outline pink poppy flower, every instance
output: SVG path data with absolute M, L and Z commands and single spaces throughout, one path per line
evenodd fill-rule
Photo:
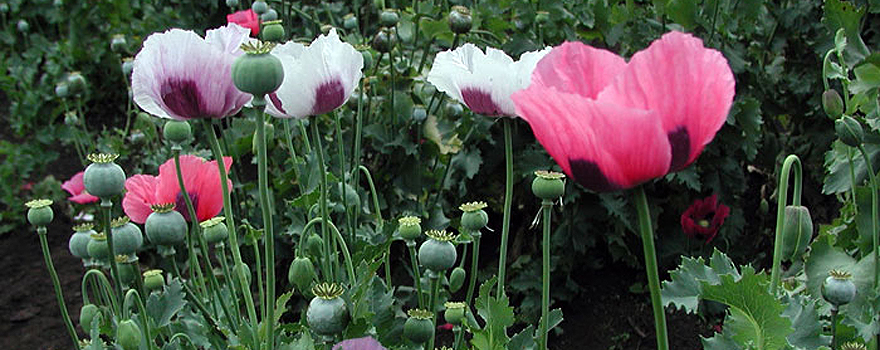
M 143 223 L 152 212 L 150 206 L 158 204 L 175 203 L 175 210 L 180 212 L 188 222 L 190 217 L 185 204 L 185 200 L 179 186 L 173 159 L 169 159 L 159 167 L 159 176 L 145 175 L 135 175 L 126 180 L 125 186 L 126 192 L 122 202 L 123 209 L 133 222 Z M 180 159 L 182 177 L 196 212 L 197 219 L 201 222 L 216 216 L 223 207 L 222 191 L 217 162 L 190 155 L 182 155 Z M 224 165 L 228 173 L 232 162 L 232 158 L 224 156 Z M 229 189 L 233 186 L 228 179 Z
M 468 106 L 473 112 L 488 116 L 516 116 L 516 109 L 510 98 L 512 93 L 528 86 L 535 66 L 551 49 L 547 48 L 522 54 L 519 61 L 515 61 L 501 50 L 489 47 L 484 52 L 473 44 L 467 43 L 452 51 L 444 51 L 437 54 L 427 78 L 429 82 L 452 98 Z
M 717 195 L 714 194 L 702 200 L 695 200 L 693 204 L 687 208 L 680 218 L 680 223 L 685 234 L 690 238 L 696 238 L 700 236 L 708 243 L 716 236 L 721 226 L 730 212 L 730 208 L 717 202 Z
M 276 92 L 269 94 L 269 103 L 267 103 L 266 112 L 276 117 L 285 118 L 304 118 L 329 112 L 343 105 L 348 99 L 362 77 L 363 57 L 352 45 L 341 41 L 334 28 L 326 35 L 321 35 L 308 46 L 290 41 L 273 49 L 272 54 L 279 58 L 283 65 L 285 77 L 296 77 L 284 80 Z
M 98 201 L 98 197 L 91 195 L 85 191 L 85 188 L 83 182 L 83 176 L 84 172 L 80 171 L 62 184 L 61 188 L 67 191 L 72 196 L 67 199 L 79 204 L 86 204 Z
M 569 42 L 555 48 L 537 64 L 529 88 L 514 93 L 512 97 L 518 114 L 530 124 L 537 139 L 568 175 L 587 188 L 599 192 L 630 188 L 647 181 L 684 168 L 694 161 L 725 121 L 734 97 L 734 78 L 725 58 L 718 51 L 704 47 L 701 40 L 681 32 L 670 32 L 633 56 L 629 63 L 613 53 L 576 42 Z
M 133 62 L 132 85 L 133 98 L 137 105 L 145 111 L 158 117 L 180 120 L 200 118 L 221 118 L 237 113 L 251 97 L 235 88 L 231 76 L 231 66 L 237 56 L 243 54 L 239 46 L 248 40 L 249 30 L 234 23 L 229 25 L 208 31 L 204 39 L 192 31 L 172 29 L 162 33 L 154 33 L 145 40 L 142 50 L 138 53 Z
M 229 14 L 226 17 L 228 23 L 234 23 L 246 28 L 250 29 L 252 36 L 256 36 L 259 34 L 260 28 L 261 23 L 258 15 L 251 9 L 248 9 Z

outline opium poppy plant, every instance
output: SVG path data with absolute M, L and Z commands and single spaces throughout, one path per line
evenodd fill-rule
M 125 213 L 135 223 L 144 223 L 152 211 L 151 206 L 159 204 L 175 203 L 175 209 L 179 212 L 189 221 L 190 217 L 186 207 L 184 197 L 179 185 L 173 159 L 167 161 L 160 166 L 158 176 L 146 175 L 135 175 L 126 180 L 125 187 L 127 191 L 123 199 L 122 204 Z M 180 159 L 183 181 L 195 209 L 197 218 L 200 222 L 216 216 L 222 208 L 223 202 L 218 166 L 216 161 L 207 161 L 199 157 L 184 154 Z M 224 165 L 227 173 L 232 163 L 231 157 L 224 157 Z M 229 189 L 232 181 L 229 181 Z
M 86 204 L 98 201 L 98 197 L 92 195 L 85 191 L 83 180 L 84 171 L 80 171 L 62 184 L 61 188 L 67 191 L 71 196 L 67 199 L 79 204 Z
M 678 171 L 692 163 L 724 123 L 734 98 L 734 78 L 725 58 L 716 50 L 705 48 L 700 39 L 680 32 L 670 32 L 633 56 L 629 63 L 614 53 L 575 42 L 569 42 L 555 48 L 537 64 L 529 87 L 512 95 L 518 114 L 530 124 L 537 139 L 568 175 L 587 188 L 602 192 L 629 188 L 672 171 Z
M 236 57 L 244 53 L 239 46 L 247 40 L 250 31 L 236 24 L 229 25 L 208 31 L 204 39 L 194 32 L 175 29 L 150 35 L 144 43 L 143 48 L 134 59 L 132 78 L 133 100 L 145 111 L 158 117 L 180 120 L 186 120 L 200 118 L 221 118 L 237 113 L 251 97 L 247 94 L 240 92 L 233 84 L 231 76 L 231 66 Z
M 707 243 L 711 242 L 717 234 L 721 226 L 730 212 L 730 208 L 723 204 L 717 202 L 717 195 L 713 195 L 702 200 L 698 199 L 689 207 L 685 211 L 681 216 L 680 221 L 684 233 L 690 238 L 702 238 Z

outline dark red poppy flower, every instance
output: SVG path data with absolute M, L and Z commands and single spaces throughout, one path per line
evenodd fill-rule
M 251 34 L 254 36 L 258 36 L 260 29 L 260 20 L 257 14 L 251 9 L 239 11 L 227 15 L 227 23 L 234 23 L 251 30 Z
M 716 236 L 725 219 L 730 214 L 730 208 L 717 202 L 717 195 L 713 194 L 712 196 L 702 199 L 695 200 L 693 204 L 682 214 L 680 220 L 684 233 L 690 238 L 702 238 L 708 243 Z

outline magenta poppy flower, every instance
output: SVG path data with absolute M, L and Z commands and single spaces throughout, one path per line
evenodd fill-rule
M 145 40 L 142 50 L 138 53 L 133 62 L 132 85 L 133 98 L 139 107 L 151 114 L 159 117 L 180 120 L 186 120 L 200 118 L 221 118 L 237 113 L 252 96 L 241 92 L 234 86 L 231 76 L 231 66 L 237 56 L 243 54 L 239 46 L 248 40 L 249 30 L 233 23 L 227 26 L 208 31 L 204 39 L 192 31 L 173 29 L 160 33 L 154 33 Z
M 175 209 L 182 214 L 188 222 L 190 218 L 183 195 L 180 189 L 173 159 L 169 159 L 159 167 L 159 176 L 145 175 L 135 175 L 126 180 L 125 186 L 126 192 L 122 202 L 123 209 L 133 222 L 143 223 L 152 212 L 151 205 L 175 203 Z M 182 155 L 180 159 L 184 184 L 195 209 L 197 218 L 201 222 L 215 217 L 223 207 L 222 190 L 217 162 L 190 155 Z M 232 158 L 224 156 L 224 165 L 228 173 L 232 162 Z M 232 182 L 228 180 L 228 189 L 232 188 Z
M 91 195 L 85 191 L 85 188 L 83 182 L 83 176 L 84 172 L 80 171 L 62 184 L 61 188 L 67 191 L 72 196 L 67 199 L 79 204 L 86 204 L 98 201 L 98 197 Z
M 272 54 L 279 58 L 283 64 L 285 76 L 291 78 L 285 79 L 276 92 L 269 94 L 269 102 L 266 108 L 266 112 L 276 117 L 285 118 L 300 118 L 327 113 L 339 107 L 345 103 L 362 77 L 363 57 L 352 45 L 341 41 L 334 28 L 326 35 L 321 35 L 308 46 L 290 41 L 273 49 Z
M 681 32 L 670 32 L 633 56 L 629 63 L 613 53 L 576 42 L 569 42 L 555 48 L 537 64 L 530 87 L 512 95 L 518 114 L 530 124 L 537 139 L 568 175 L 587 188 L 600 192 L 630 188 L 673 171 L 680 170 L 692 163 L 724 123 L 732 103 L 735 91 L 734 78 L 725 58 L 718 51 L 704 47 L 701 40 Z
M 226 17 L 228 23 L 234 23 L 250 30 L 252 36 L 256 36 L 259 34 L 260 28 L 261 23 L 258 15 L 251 9 L 248 9 L 229 14 Z
M 365 337 L 345 340 L 333 346 L 332 350 L 387 350 L 380 343 L 371 337 L 367 336 Z
M 468 106 L 473 112 L 488 116 L 516 116 L 515 106 L 510 98 L 511 94 L 528 86 L 535 66 L 551 49 L 522 53 L 520 60 L 515 61 L 501 50 L 489 47 L 484 52 L 473 44 L 467 43 L 454 50 L 441 52 L 437 54 L 427 78 L 428 82 L 454 99 Z
M 685 210 L 680 219 L 681 225 L 684 232 L 689 238 L 693 238 L 702 237 L 708 243 L 715 237 L 724 221 L 730 212 L 730 208 L 717 202 L 717 195 L 714 194 L 702 200 L 695 200 L 693 204 Z

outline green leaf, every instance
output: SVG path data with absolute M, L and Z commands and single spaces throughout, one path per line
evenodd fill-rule
M 530 325 L 513 336 L 510 341 L 507 348 L 509 350 L 533 350 L 538 346 L 533 336 L 536 331 L 534 325 Z
M 661 291 L 661 296 L 665 306 L 673 305 L 684 310 L 689 313 L 696 313 L 704 283 L 714 285 L 721 284 L 720 275 L 731 275 L 738 278 L 739 275 L 730 259 L 722 252 L 715 250 L 711 258 L 708 267 L 702 257 L 694 258 L 684 257 L 681 264 L 676 270 L 670 272 L 671 281 L 663 281 Z
M 866 46 L 860 35 L 860 22 L 865 13 L 865 8 L 861 7 L 857 7 L 848 1 L 834 0 L 824 0 L 824 13 L 823 22 L 830 32 L 834 33 L 841 28 L 845 30 L 847 41 L 847 48 L 846 52 L 857 61 L 869 54 L 870 50 Z
M 667 10 L 666 13 L 674 22 L 683 26 L 688 31 L 690 31 L 696 27 L 698 15 L 697 8 L 695 0 L 670 0 L 666 6 Z
M 871 187 L 860 186 L 856 188 L 856 205 L 858 209 L 855 221 L 857 225 L 858 237 L 858 246 L 860 251 L 864 252 L 872 250 L 873 243 L 872 228 L 873 225 L 871 211 L 872 206 L 871 203 Z
M 293 290 L 287 292 L 282 294 L 276 299 L 274 317 L 275 315 L 275 321 L 276 326 L 280 326 L 280 320 L 282 315 L 286 312 L 287 308 L 287 304 L 293 295 Z
M 783 315 L 791 320 L 794 331 L 787 338 L 790 344 L 800 349 L 811 350 L 817 349 L 823 346 L 830 345 L 831 338 L 823 334 L 822 323 L 820 323 L 816 307 L 816 301 L 807 298 L 800 294 L 789 298 L 787 307 Z
M 446 135 L 442 135 L 439 125 L 438 119 L 433 115 L 428 115 L 424 124 L 424 129 L 425 137 L 435 143 L 440 150 L 440 153 L 445 155 L 452 153 L 456 153 L 461 150 L 463 143 L 458 137 L 458 133 L 451 132 Z
M 703 291 L 702 295 L 704 299 L 716 301 L 728 305 L 730 309 L 730 313 L 725 321 L 725 328 L 730 328 L 733 334 L 733 339 L 740 344 L 752 344 L 759 350 L 771 350 L 782 349 L 789 344 L 785 338 L 794 331 L 791 326 L 791 321 L 781 315 L 786 308 L 768 291 L 769 277 L 765 274 L 755 274 L 754 268 L 750 266 L 743 266 L 741 279 L 729 274 L 720 275 L 721 284 L 713 285 L 706 282 L 702 282 Z
M 184 298 L 185 294 L 180 280 L 176 278 L 165 285 L 162 293 L 151 293 L 147 300 L 146 307 L 148 316 L 155 322 L 157 328 L 163 327 L 169 324 L 171 319 L 187 304 Z
M 863 158 L 859 152 L 845 145 L 837 139 L 832 144 L 831 149 L 826 152 L 824 165 L 826 172 L 823 189 L 823 194 L 834 194 L 846 192 L 851 190 L 853 184 L 850 169 L 854 169 L 856 185 L 862 184 L 865 180 L 867 176 L 867 172 Z M 880 156 L 880 145 L 877 144 L 878 139 L 868 137 L 864 146 L 869 157 L 876 170 L 876 165 Z M 852 168 L 849 160 L 850 153 L 852 156 Z
M 761 129 L 763 122 L 761 111 L 761 103 L 756 99 L 752 97 L 744 97 L 736 100 L 732 108 L 730 114 L 734 119 L 736 124 L 742 131 L 742 136 L 746 139 L 742 142 L 741 147 L 749 160 L 754 159 L 760 146 L 762 136 Z
M 733 339 L 733 335 L 730 327 L 724 327 L 722 333 L 717 333 L 711 338 L 701 338 L 704 350 L 740 350 L 744 348 Z
M 858 94 L 880 87 L 880 68 L 873 64 L 869 63 L 865 63 L 857 66 L 853 69 L 856 79 L 850 86 L 850 91 L 854 94 Z

